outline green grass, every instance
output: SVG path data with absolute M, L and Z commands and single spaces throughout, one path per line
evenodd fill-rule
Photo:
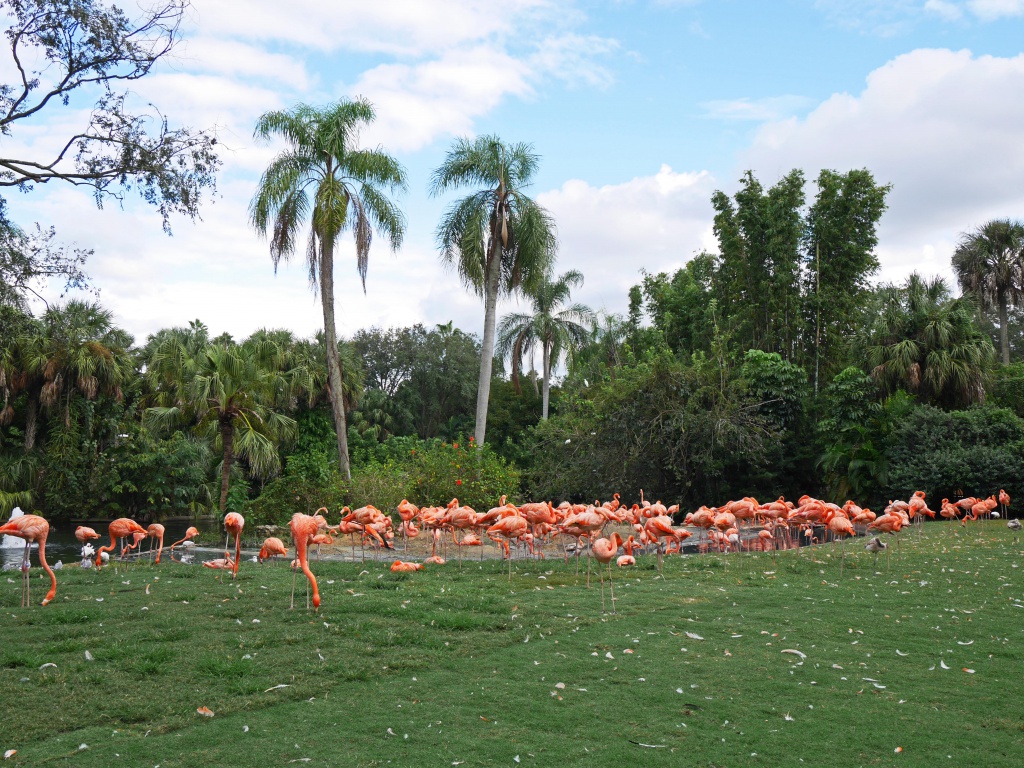
M 870 555 L 850 545 L 843 579 L 828 547 L 771 555 L 667 557 L 662 579 L 648 557 L 635 570 L 615 572 L 618 615 L 603 617 L 596 575 L 591 589 L 562 561 L 516 562 L 510 583 L 499 561 L 455 563 L 414 574 L 391 574 L 385 564 L 314 563 L 324 597 L 320 613 L 306 612 L 301 580 L 297 592 L 303 608 L 289 611 L 289 569 L 244 563 L 235 584 L 197 566 L 135 564 L 126 573 L 62 570 L 55 603 L 21 610 L 18 573 L 0 575 L 0 750 L 18 749 L 10 765 L 136 766 L 255 765 L 437 766 L 518 765 L 769 766 L 1024 766 L 1024 550 L 1000 521 L 963 528 L 929 524 L 922 539 L 905 531 L 901 559 L 873 574 Z M 32 588 L 37 602 L 45 591 L 38 578 Z M 203 705 L 217 713 L 211 719 L 195 713 Z

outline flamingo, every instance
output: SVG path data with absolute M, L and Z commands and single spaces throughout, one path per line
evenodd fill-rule
M 296 557 L 303 572 L 306 576 L 312 588 L 314 609 L 318 609 L 320 605 L 320 598 L 315 577 L 309 569 L 307 557 L 307 547 L 319 530 L 319 523 L 315 517 L 296 512 L 289 523 L 296 552 Z M 291 600 L 291 609 L 294 609 L 294 595 L 295 573 L 293 570 L 293 582 Z M 307 592 L 307 610 L 309 606 L 308 590 Z
M 282 540 L 276 537 L 267 537 L 264 542 L 258 554 L 258 560 L 262 562 L 273 557 L 287 555 L 287 550 Z
M 146 532 L 137 522 L 129 518 L 118 518 L 111 522 L 108 527 L 111 541 L 109 546 L 107 545 L 100 547 L 96 554 L 95 566 L 98 567 L 102 564 L 102 556 L 104 552 L 109 552 L 113 551 L 116 545 L 116 541 L 131 536 L 136 533 L 141 533 L 145 536 Z
M 1008 513 L 1008 508 L 1010 504 L 1011 499 L 1008 493 L 1004 490 L 1000 489 L 998 496 L 998 500 L 1001 507 L 1004 515 Z
M 80 543 L 85 544 L 90 540 L 99 539 L 100 535 L 92 528 L 85 526 L 78 526 L 75 531 L 75 537 Z
M 218 570 L 225 570 L 229 571 L 233 570 L 235 564 L 229 556 L 228 557 L 205 561 L 202 563 L 203 567 Z
M 444 558 L 438 555 L 434 555 L 424 559 L 423 564 L 444 565 L 446 562 Z
M 23 584 L 22 607 L 28 607 L 30 600 L 30 581 L 29 576 L 31 543 L 37 543 L 39 548 L 39 560 L 42 567 L 47 573 L 51 580 L 51 586 L 41 604 L 45 607 L 55 596 L 57 583 L 55 575 L 45 559 L 45 547 L 50 525 L 43 517 L 32 514 L 26 514 L 15 518 L 0 527 L 0 535 L 9 535 L 24 539 L 26 543 L 22 568 Z
M 147 527 L 147 535 L 152 539 L 159 539 L 159 544 L 154 563 L 159 565 L 164 544 L 165 527 L 161 524 L 157 523 L 153 523 Z M 152 552 L 152 545 L 149 551 Z
M 240 514 L 235 512 L 228 512 L 224 519 L 224 526 L 227 534 L 225 548 L 225 557 L 227 557 L 227 540 L 233 533 L 235 538 L 235 548 L 234 565 L 232 571 L 232 577 L 236 578 L 240 556 L 240 539 L 245 523 L 244 517 Z
M 423 565 L 419 563 L 402 561 L 403 560 L 395 560 L 390 567 L 391 572 L 414 572 L 423 569 Z
M 200 534 L 196 527 L 188 527 L 183 538 L 171 544 L 170 549 L 172 553 L 175 547 L 183 544 L 186 542 L 190 542 Z
M 617 532 L 612 534 L 610 538 L 600 538 L 593 542 L 592 549 L 593 556 L 599 563 L 599 572 L 601 579 L 602 613 L 606 612 L 605 607 L 603 585 L 603 566 L 607 566 L 609 574 L 612 608 L 612 613 L 615 614 L 615 605 L 614 590 L 611 567 L 611 561 L 616 557 L 619 547 L 622 543 L 621 537 Z
M 619 568 L 623 567 L 636 565 L 636 559 L 631 555 L 622 555 L 617 558 L 616 563 Z
M 841 545 L 841 569 L 840 576 L 843 572 L 845 555 L 844 536 L 852 536 L 856 535 L 854 527 L 851 521 L 845 517 L 840 515 L 836 515 L 830 519 L 827 525 L 828 530 L 836 537 L 840 539 Z
M 317 548 L 317 561 L 319 562 L 321 558 L 321 545 L 329 545 L 333 544 L 334 540 L 329 534 L 322 533 L 318 533 L 313 536 L 310 543 L 315 544 Z
M 504 548 L 505 557 L 509 560 L 509 579 L 511 579 L 511 558 L 508 542 L 521 536 L 528 531 L 529 523 L 525 518 L 517 516 L 510 516 L 500 520 L 486 530 L 486 535 Z M 499 536 L 504 537 L 505 541 L 500 540 Z
M 418 529 L 412 526 L 412 520 L 419 514 L 420 508 L 404 499 L 397 505 L 397 510 L 402 521 L 401 530 L 403 538 L 404 549 L 407 549 L 407 538 L 414 537 L 418 534 Z

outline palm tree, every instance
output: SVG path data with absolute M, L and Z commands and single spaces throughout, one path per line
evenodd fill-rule
M 1009 365 L 1008 306 L 1021 306 L 1024 301 L 1024 223 L 1005 219 L 990 221 L 974 231 L 962 235 L 952 260 L 953 267 L 962 290 L 973 295 L 983 310 L 998 309 L 1000 328 L 1000 345 L 1003 365 Z
M 296 436 L 296 421 L 267 405 L 276 402 L 282 389 L 288 386 L 281 372 L 282 355 L 277 345 L 265 340 L 243 345 L 211 344 L 193 356 L 181 340 L 172 337 L 157 349 L 148 367 L 147 375 L 156 393 L 152 400 L 158 404 L 145 410 L 146 420 L 157 429 L 185 423 L 193 424 L 196 433 L 207 438 L 223 452 L 219 509 L 223 516 L 226 510 L 231 466 L 236 456 L 245 459 L 255 475 L 266 477 L 281 469 L 277 442 Z
M 569 299 L 571 289 L 583 285 L 583 275 L 574 269 L 553 280 L 547 278 L 530 293 L 533 307 L 533 314 L 516 313 L 505 316 L 498 327 L 497 356 L 500 360 L 511 356 L 513 380 L 518 384 L 518 372 L 522 356 L 539 346 L 542 357 L 542 421 L 548 418 L 551 368 L 558 364 L 564 351 L 572 354 L 588 340 L 588 329 L 584 324 L 594 321 L 594 314 L 586 305 L 576 304 L 560 309 Z
M 480 448 L 484 443 L 490 383 L 495 343 L 496 306 L 499 297 L 520 289 L 531 289 L 542 281 L 548 272 L 556 251 L 555 225 L 548 212 L 524 193 L 538 168 L 539 158 L 528 144 L 507 145 L 494 135 L 455 141 L 441 166 L 433 172 L 430 193 L 435 196 L 461 187 L 481 187 L 448 207 L 437 229 L 436 236 L 443 263 L 457 270 L 465 286 L 483 297 L 485 313 L 476 409 L 475 440 Z
M 135 375 L 129 349 L 134 341 L 130 335 L 114 326 L 112 313 L 96 303 L 73 300 L 64 305 L 50 307 L 39 322 L 17 339 L 15 355 L 18 359 L 17 389 L 27 389 L 25 437 L 25 450 L 32 450 L 35 444 L 40 406 L 47 411 L 54 411 L 63 403 L 63 419 L 66 427 L 70 422 L 70 400 L 77 394 L 90 401 L 102 394 L 121 400 L 123 396 L 122 386 Z
M 984 379 L 994 356 L 993 344 L 975 324 L 976 305 L 968 295 L 952 300 L 949 287 L 941 277 L 927 281 L 915 273 L 902 286 L 886 285 L 878 290 L 875 300 L 877 304 L 874 321 L 866 327 L 858 341 L 871 374 L 885 395 L 902 389 L 945 407 L 960 407 L 984 401 Z
M 267 112 L 256 121 L 255 136 L 265 141 L 278 136 L 286 141 L 289 147 L 276 156 L 265 171 L 250 205 L 250 222 L 262 235 L 270 234 L 270 254 L 276 271 L 280 261 L 289 259 L 295 251 L 297 237 L 307 215 L 312 219 L 306 251 L 310 285 L 321 298 L 326 339 L 328 383 L 342 473 L 351 478 L 342 390 L 343 378 L 339 357 L 334 304 L 334 252 L 340 235 L 349 228 L 354 236 L 358 270 L 364 290 L 372 235 L 375 228 L 388 239 L 393 250 L 400 248 L 406 226 L 403 215 L 385 193 L 405 189 L 405 170 L 384 151 L 355 148 L 359 128 L 373 121 L 375 112 L 368 100 L 342 100 L 321 110 L 301 103 L 289 110 Z

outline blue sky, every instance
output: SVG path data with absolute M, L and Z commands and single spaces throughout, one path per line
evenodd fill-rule
M 201 318 L 214 330 L 244 336 L 260 326 L 287 327 L 304 336 L 320 327 L 321 310 L 308 290 L 300 259 L 274 276 L 266 247 L 247 227 L 246 206 L 275 147 L 258 147 L 251 138 L 252 121 L 265 110 L 362 94 L 375 102 L 378 117 L 363 143 L 383 146 L 407 166 L 410 188 L 399 200 L 410 221 L 405 245 L 393 256 L 379 239 L 372 254 L 366 295 L 362 294 L 347 245 L 337 269 L 339 330 L 348 336 L 359 327 L 448 322 L 479 334 L 483 306 L 438 264 L 432 233 L 446 201 L 427 198 L 426 183 L 455 136 L 496 133 L 506 140 L 531 142 L 543 160 L 533 191 L 558 222 L 561 247 L 557 270 L 580 269 L 587 279 L 577 298 L 608 312 L 625 312 L 627 292 L 641 272 L 673 271 L 702 249 L 714 249 L 709 198 L 716 188 L 731 193 L 747 168 L 768 185 L 797 166 L 812 180 L 820 168 L 867 168 L 894 189 L 880 230 L 881 279 L 898 280 L 913 270 L 945 275 L 957 234 L 998 216 L 1024 217 L 1024 0 L 608 0 L 505 0 L 380 0 L 375 4 L 310 0 L 195 0 L 176 55 L 136 87 L 139 102 L 154 102 L 173 123 L 215 127 L 226 150 L 218 197 L 197 223 L 176 220 L 172 239 L 163 234 L 155 214 L 135 201 L 97 211 L 87 193 L 67 188 L 40 189 L 10 201 L 18 220 L 55 225 L 64 239 L 96 250 L 88 268 L 118 321 L 140 339 L 160 328 Z M 43 152 L 86 116 L 73 105 L 5 138 L 9 150 Z

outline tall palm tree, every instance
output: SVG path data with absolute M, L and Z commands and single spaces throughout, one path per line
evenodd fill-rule
M 296 421 L 271 407 L 279 400 L 279 393 L 287 385 L 281 372 L 282 354 L 276 344 L 266 341 L 242 345 L 226 344 L 210 344 L 194 356 L 180 339 L 171 337 L 155 351 L 146 373 L 156 393 L 153 398 L 156 405 L 145 410 L 146 420 L 157 429 L 185 423 L 192 424 L 196 433 L 207 438 L 221 450 L 223 456 L 219 510 L 223 516 L 226 510 L 231 466 L 236 456 L 246 460 L 254 474 L 266 477 L 281 469 L 277 442 L 296 436 Z
M 858 341 L 870 373 L 886 394 L 903 389 L 944 407 L 960 407 L 984 401 L 984 379 L 994 356 L 992 343 L 974 322 L 976 306 L 969 296 L 952 299 L 949 287 L 942 278 L 926 280 L 915 273 L 901 286 L 887 285 L 877 291 L 873 322 L 863 331 Z
M 1000 345 L 1003 365 L 1009 365 L 1008 306 L 1021 306 L 1024 301 L 1024 223 L 1007 219 L 990 221 L 974 231 L 962 235 L 952 260 L 953 268 L 962 290 L 973 295 L 983 310 L 998 309 L 1000 328 Z
M 568 302 L 572 288 L 581 286 L 584 278 L 580 272 L 572 270 L 553 280 L 546 278 L 530 292 L 533 314 L 514 313 L 503 317 L 497 331 L 497 356 L 500 360 L 511 356 L 513 380 L 517 380 L 522 357 L 536 347 L 540 348 L 542 359 L 542 420 L 548 419 L 551 368 L 556 365 L 565 351 L 571 355 L 589 339 L 586 324 L 593 322 L 594 314 L 589 307 L 578 303 L 562 308 Z
M 441 166 L 433 172 L 430 193 L 435 196 L 458 188 L 477 187 L 476 191 L 452 204 L 443 216 L 436 233 L 442 260 L 447 266 L 455 268 L 466 287 L 483 297 L 485 310 L 474 436 L 478 447 L 484 444 L 489 393 L 495 343 L 496 307 L 499 296 L 534 287 L 546 276 L 554 259 L 557 245 L 553 220 L 546 210 L 524 193 L 538 168 L 539 158 L 530 145 L 522 143 L 506 145 L 495 135 L 455 141 Z
M 364 291 L 373 229 L 384 234 L 394 251 L 400 247 L 405 231 L 405 217 L 387 195 L 405 188 L 405 169 L 381 149 L 357 149 L 358 129 L 374 120 L 374 109 L 366 99 L 342 100 L 321 110 L 301 103 L 291 109 L 267 112 L 256 121 L 255 136 L 265 141 L 278 137 L 289 145 L 269 165 L 250 204 L 250 222 L 258 232 L 270 236 L 270 253 L 275 268 L 294 254 L 297 238 L 308 214 L 311 221 L 306 253 L 311 288 L 321 297 L 326 340 L 328 384 L 338 444 L 340 468 L 346 477 L 351 477 L 342 391 L 343 377 L 339 358 L 334 305 L 334 253 L 340 234 L 349 229 L 354 235 L 357 265 Z

